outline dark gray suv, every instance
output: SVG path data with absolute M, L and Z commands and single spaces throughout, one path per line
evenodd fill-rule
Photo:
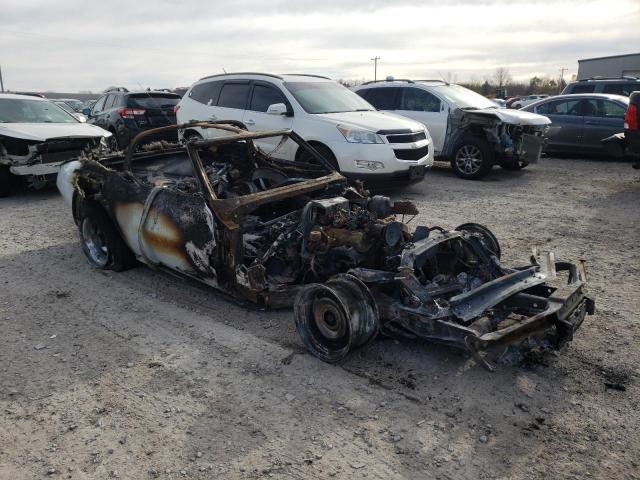
M 628 76 L 612 78 L 597 77 L 576 81 L 568 84 L 562 92 L 563 95 L 570 94 L 584 94 L 601 93 L 628 96 L 634 91 L 640 90 L 640 78 Z

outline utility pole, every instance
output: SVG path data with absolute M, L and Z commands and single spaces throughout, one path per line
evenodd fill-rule
M 560 73 L 560 81 L 558 87 L 558 94 L 560 94 L 562 89 L 563 80 L 564 72 L 568 70 L 568 69 L 563 67 L 559 69 Z
M 2 75 L 2 70 L 0 65 L 0 93 L 4 93 L 4 87 Z
M 377 63 L 380 58 L 379 56 L 375 56 L 374 58 L 370 58 L 372 59 L 370 60 L 374 62 L 374 81 L 378 80 L 377 79 Z

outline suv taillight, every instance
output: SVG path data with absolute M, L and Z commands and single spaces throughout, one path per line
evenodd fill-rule
M 117 111 L 121 118 L 132 119 L 136 118 L 134 117 L 144 115 L 146 111 L 145 109 L 120 107 Z
M 182 107 L 180 106 L 182 105 L 178 104 L 174 106 L 173 107 L 173 114 L 177 114 L 178 110 Z
M 629 104 L 629 105 L 626 111 L 625 116 L 624 122 L 625 122 L 624 128 L 627 130 L 639 130 L 638 119 L 638 109 L 637 105 L 633 104 Z

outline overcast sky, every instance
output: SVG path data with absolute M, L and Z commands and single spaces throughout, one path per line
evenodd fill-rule
M 99 91 L 113 84 L 130 88 L 187 86 L 203 76 L 228 71 L 256 71 L 276 73 L 312 73 L 347 79 L 373 79 L 373 56 L 380 56 L 377 76 L 393 75 L 397 78 L 435 78 L 452 76 L 459 81 L 489 77 L 497 67 L 507 67 L 515 79 L 527 79 L 534 75 L 558 76 L 559 67 L 569 68 L 566 78 L 577 71 L 577 59 L 640 51 L 640 0 L 497 1 L 367 0 L 203 0 L 161 1 L 0 0 L 0 60 L 6 88 L 16 90 Z

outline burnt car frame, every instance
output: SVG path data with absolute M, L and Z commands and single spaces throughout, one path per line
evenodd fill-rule
M 219 129 L 224 136 L 206 140 L 191 139 L 183 146 L 157 152 L 133 153 L 136 144 L 153 130 L 138 135 L 126 154 L 72 162 L 63 167 L 57 186 L 70 205 L 80 232 L 81 244 L 91 264 L 102 269 L 124 270 L 138 262 L 198 280 L 234 296 L 268 308 L 294 306 L 295 325 L 307 349 L 323 360 L 335 363 L 379 334 L 433 340 L 468 350 L 484 367 L 493 368 L 482 351 L 537 338 L 556 348 L 572 338 L 574 332 L 594 309 L 594 302 L 584 291 L 586 278 L 582 264 L 555 260 L 552 253 L 532 256 L 528 265 L 511 269 L 500 264 L 500 246 L 494 235 L 484 226 L 466 223 L 453 230 L 418 225 L 412 232 L 402 218 L 419 214 L 414 203 L 370 195 L 358 184 L 351 186 L 317 151 L 291 130 L 247 132 L 239 122 L 202 122 L 198 127 Z M 273 158 L 253 145 L 253 140 L 270 137 L 289 138 L 311 154 L 314 163 L 291 162 Z M 193 124 L 163 128 L 187 128 Z

